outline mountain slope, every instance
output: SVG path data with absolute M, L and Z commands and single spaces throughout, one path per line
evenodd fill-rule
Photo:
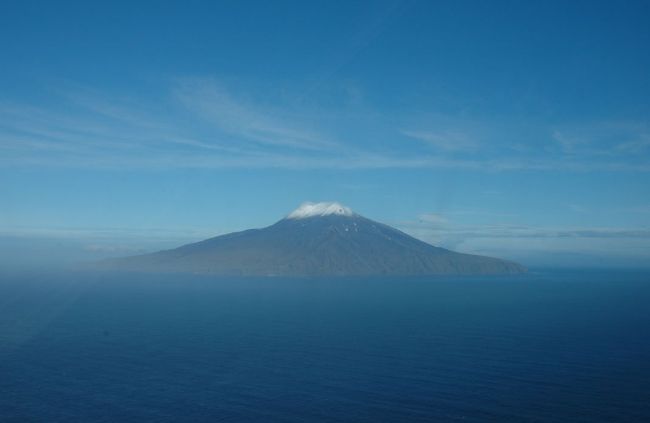
M 284 219 L 266 228 L 248 230 L 216 237 L 170 250 L 155 253 L 112 260 L 104 262 L 104 267 L 123 270 L 166 272 L 185 272 L 232 275 L 300 276 L 337 275 L 407 275 L 519 273 L 526 270 L 518 264 L 493 258 L 457 253 L 425 243 L 389 226 L 367 219 L 336 203 L 305 204 Z

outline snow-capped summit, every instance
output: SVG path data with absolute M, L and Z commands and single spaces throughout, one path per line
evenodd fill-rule
M 526 270 L 515 263 L 488 257 L 458 253 L 426 243 L 398 230 L 356 214 L 340 203 L 305 203 L 287 217 L 265 228 L 248 230 L 219 236 L 173 249 L 154 253 L 109 260 L 98 264 L 100 268 L 125 271 L 206 273 L 223 276 L 372 276 L 406 276 L 453 274 L 487 274 L 520 273 Z
M 317 203 L 305 202 L 299 207 L 287 216 L 288 219 L 301 219 L 311 217 L 332 215 L 353 216 L 355 215 L 351 209 L 336 202 L 321 202 Z

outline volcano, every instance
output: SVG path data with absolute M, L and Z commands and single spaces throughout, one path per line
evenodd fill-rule
M 310 276 L 439 275 L 462 274 L 468 275 L 521 273 L 526 270 L 518 264 L 495 258 L 459 253 L 428 244 L 387 225 L 366 218 L 338 203 L 305 203 L 275 224 L 261 229 L 252 229 L 219 236 L 173 249 L 147 254 L 103 261 L 101 267 L 116 270 L 154 272 L 185 272 L 231 276 Z

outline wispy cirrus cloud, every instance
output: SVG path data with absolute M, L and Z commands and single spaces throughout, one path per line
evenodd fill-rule
M 562 153 L 569 155 L 592 156 L 628 156 L 643 153 L 650 153 L 650 123 L 639 121 L 611 121 L 577 125 L 570 125 L 555 129 L 552 133 L 552 137 L 559 147 Z
M 402 130 L 402 133 L 408 137 L 422 141 L 438 149 L 448 152 L 476 152 L 479 148 L 479 143 L 469 135 L 465 133 L 451 130 L 441 131 L 411 130 Z
M 498 256 L 519 260 L 536 265 L 555 263 L 562 263 L 568 265 L 605 265 L 619 262 L 639 266 L 646 266 L 650 261 L 650 227 L 631 228 L 627 227 L 575 226 L 540 226 L 521 224 L 505 224 L 501 223 L 471 224 L 458 223 L 452 218 L 456 213 L 451 212 L 443 214 L 422 214 L 412 221 L 398 222 L 395 225 L 405 232 L 438 246 L 468 253 Z M 422 216 L 434 216 L 431 220 L 423 219 Z M 498 215 L 492 215 L 495 221 L 499 220 Z M 575 261 L 578 255 L 581 261 Z
M 527 149 L 515 149 L 518 140 L 498 141 L 507 129 L 500 125 L 491 128 L 487 122 L 474 123 L 467 119 L 429 119 L 429 124 L 404 125 L 412 119 L 386 118 L 376 111 L 357 121 L 332 112 L 324 121 L 319 114 L 299 111 L 275 101 L 265 101 L 232 92 L 220 81 L 209 78 L 182 78 L 173 80 L 157 101 L 129 96 L 110 95 L 81 87 L 60 91 L 50 107 L 0 102 L 0 166 L 48 166 L 153 169 L 184 168 L 370 169 L 408 168 L 455 169 L 485 172 L 496 172 L 528 170 L 585 172 L 596 171 L 650 172 L 650 159 L 638 151 L 645 149 L 648 138 L 648 126 L 644 124 L 609 125 L 608 137 L 600 136 L 598 130 L 584 126 L 579 130 L 566 127 L 555 129 L 550 139 L 557 147 L 555 152 L 529 143 Z M 434 149 L 406 148 L 405 140 L 414 138 Z M 374 143 L 375 126 L 381 127 L 383 143 Z M 606 154 L 590 154 L 589 150 L 610 152 Z M 333 137 L 332 126 L 342 125 Z M 601 148 L 603 144 L 610 145 L 609 150 Z M 406 127 L 427 129 L 402 129 Z
M 328 139 L 319 132 L 298 123 L 288 121 L 272 110 L 261 110 L 256 106 L 235 99 L 222 85 L 211 79 L 200 79 L 192 78 L 178 80 L 173 90 L 174 97 L 178 99 L 183 105 L 203 119 L 227 133 L 254 142 L 276 146 L 312 150 L 328 150 L 333 148 L 342 147 L 337 143 Z

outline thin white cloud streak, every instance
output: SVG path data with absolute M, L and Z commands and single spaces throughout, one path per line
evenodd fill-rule
M 199 141 L 188 136 L 179 136 L 174 133 L 184 133 L 189 131 L 149 120 L 140 125 L 138 120 L 134 121 L 130 120 L 109 123 L 102 121 L 101 116 L 91 115 L 63 115 L 59 113 L 27 107 L 0 105 L 3 116 L 0 120 L 0 149 L 10 147 L 15 151 L 22 147 L 27 150 L 60 150 L 78 154 L 69 156 L 62 162 L 57 159 L 57 163 L 63 163 L 73 165 L 75 160 L 82 158 L 92 164 L 96 158 L 101 162 L 103 158 L 114 159 L 117 163 L 127 158 L 136 150 L 145 150 L 149 153 L 162 154 L 168 152 L 164 144 L 175 144 L 242 155 L 243 149 L 212 142 Z M 28 157 L 26 163 L 33 162 L 34 157 Z M 139 111 L 135 110 L 131 113 L 137 115 Z
M 621 213 L 645 214 L 650 214 L 650 204 L 645 204 L 647 205 L 642 205 L 627 207 L 618 207 L 614 209 L 616 212 Z
M 617 262 L 632 265 L 648 265 L 650 258 L 650 227 L 633 229 L 620 227 L 539 227 L 524 225 L 491 224 L 481 225 L 464 225 L 449 223 L 431 223 L 418 219 L 418 221 L 402 222 L 395 225 L 405 232 L 434 245 L 466 253 L 489 255 L 517 260 L 533 265 L 548 264 L 581 265 L 605 265 Z
M 551 238 L 473 238 L 456 245 L 459 250 L 470 253 L 511 259 L 529 266 L 605 267 L 622 266 L 629 268 L 634 267 L 648 267 L 650 262 L 650 241 L 646 239 L 634 238 L 614 240 L 607 239 Z
M 526 225 L 504 224 L 491 224 L 473 225 L 457 224 L 450 221 L 443 215 L 430 213 L 418 215 L 417 220 L 401 222 L 396 225 L 405 230 L 429 236 L 463 238 L 551 238 L 555 239 L 562 238 L 601 238 L 605 239 L 620 238 L 629 238 L 650 239 L 650 227 L 644 228 L 602 227 L 541 227 Z
M 67 95 L 74 105 L 53 110 L 0 102 L 0 165 L 4 167 L 38 166 L 119 169 L 144 169 L 159 170 L 181 168 L 274 168 L 298 170 L 321 169 L 390 169 L 427 168 L 486 172 L 551 171 L 584 172 L 600 171 L 623 172 L 650 172 L 650 163 L 643 155 L 627 153 L 630 143 L 643 147 L 648 126 L 641 123 L 610 127 L 623 129 L 628 138 L 616 138 L 614 128 L 607 140 L 618 140 L 620 154 L 594 160 L 592 155 L 575 152 L 545 155 L 534 153 L 514 155 L 481 156 L 468 154 L 469 147 L 485 150 L 484 146 L 472 138 L 463 145 L 465 155 L 460 156 L 460 147 L 439 142 L 442 146 L 436 153 L 405 149 L 403 145 L 404 139 L 397 139 L 380 152 L 371 150 L 372 144 L 334 142 L 318 126 L 318 117 L 304 118 L 284 111 L 269 110 L 261 105 L 240 100 L 221 88 L 218 82 L 210 79 L 180 79 L 171 88 L 171 103 L 162 108 L 179 108 L 187 115 L 180 119 L 172 112 L 168 115 L 154 112 L 132 100 L 115 101 L 88 91 Z M 461 130 L 451 128 L 436 134 L 463 134 Z M 583 129 L 582 133 L 595 134 L 596 130 Z
M 604 157 L 631 156 L 643 153 L 650 154 L 650 126 L 647 122 L 639 121 L 635 122 L 625 121 L 613 121 L 569 126 L 553 129 L 552 138 L 559 147 L 562 153 L 568 155 Z
M 163 122 L 161 118 L 153 115 L 147 111 L 147 106 L 139 103 L 132 99 L 126 98 L 122 98 L 118 100 L 107 100 L 101 93 L 82 87 L 77 87 L 73 90 L 59 92 L 65 98 L 69 99 L 72 103 L 97 115 L 127 124 L 135 127 L 162 130 L 169 131 L 175 128 L 167 122 Z
M 464 133 L 455 131 L 441 131 L 437 132 L 433 131 L 401 130 L 402 133 L 407 136 L 424 142 L 438 149 L 448 152 L 476 152 L 479 148 L 479 143 L 471 138 L 470 136 Z
M 13 237 L 30 238 L 73 239 L 88 242 L 95 241 L 99 242 L 120 241 L 128 242 L 151 241 L 163 241 L 188 242 L 192 240 L 199 240 L 225 233 L 215 228 L 199 228 L 195 227 L 175 228 L 160 227 L 142 228 L 104 227 L 100 228 L 78 227 L 60 227 L 56 228 L 21 226 L 12 226 L 10 227 L 0 227 L 0 238 L 9 238 Z
M 337 157 L 324 157 L 289 154 L 274 154 L 261 151 L 245 151 L 238 155 L 225 155 L 209 156 L 197 151 L 186 153 L 182 152 L 154 151 L 155 154 L 138 155 L 109 153 L 93 154 L 78 153 L 55 157 L 49 154 L 37 155 L 0 157 L 0 165 L 7 167 L 18 166 L 39 166 L 84 168 L 161 170 L 168 169 L 201 168 L 227 169 L 242 168 L 303 170 L 316 169 L 395 169 L 420 168 L 475 171 L 486 172 L 547 171 L 588 172 L 597 171 L 626 172 L 650 172 L 650 164 L 632 164 L 624 162 L 606 163 L 598 164 L 548 160 L 528 160 L 524 159 L 504 161 L 496 160 L 483 161 L 432 157 L 397 157 L 368 153 Z M 238 151 L 225 147 L 204 145 L 199 148 L 229 152 Z M 199 146 L 191 141 L 172 141 L 180 144 Z M 31 146 L 38 149 L 37 143 Z
M 207 79 L 180 79 L 173 91 L 176 98 L 186 107 L 210 123 L 231 134 L 260 143 L 283 147 L 312 150 L 329 150 L 340 146 L 317 133 L 295 124 L 291 124 L 275 116 L 267 110 L 259 110 L 254 106 L 235 100 L 226 90 L 213 80 Z

